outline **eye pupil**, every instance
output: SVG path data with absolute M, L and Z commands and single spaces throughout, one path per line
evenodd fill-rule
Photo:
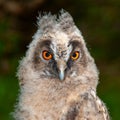
M 45 57 L 47 57 L 51 56 L 50 55 L 49 51 L 48 53 L 47 51 L 45 55 L 47 56 Z
M 76 53 L 75 53 L 71 56 L 76 57 Z

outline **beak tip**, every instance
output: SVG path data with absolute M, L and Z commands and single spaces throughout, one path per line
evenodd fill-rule
M 64 79 L 64 72 L 62 71 L 61 70 L 59 74 L 59 78 L 62 82 Z

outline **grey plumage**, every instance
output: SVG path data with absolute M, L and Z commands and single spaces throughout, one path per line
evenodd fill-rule
M 96 89 L 98 81 L 98 71 L 94 62 L 94 60 L 91 56 L 86 47 L 85 42 L 81 33 L 75 25 L 71 16 L 68 12 L 62 10 L 58 18 L 54 15 L 51 15 L 50 13 L 38 18 L 38 29 L 33 37 L 33 41 L 30 43 L 29 48 L 25 56 L 20 63 L 18 72 L 18 76 L 20 85 L 20 93 L 19 100 L 14 113 L 14 118 L 17 120 L 108 120 L 110 119 L 106 108 L 104 104 L 96 95 Z

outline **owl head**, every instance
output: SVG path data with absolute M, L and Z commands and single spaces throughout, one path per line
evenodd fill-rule
M 22 80 L 24 84 L 25 82 L 24 81 L 33 81 L 37 80 L 44 81 L 44 80 L 53 81 L 57 83 L 69 82 L 70 83 L 77 81 L 82 84 L 97 84 L 98 73 L 93 59 L 89 53 L 86 47 L 86 45 L 82 35 L 80 31 L 76 26 L 71 16 L 67 11 L 61 10 L 59 15 L 58 16 L 52 15 L 49 13 L 38 17 L 38 29 L 34 36 L 33 35 L 33 40 L 30 44 L 27 52 L 26 55 L 21 62 L 19 67 L 18 76 L 21 81 L 21 85 L 22 84 Z

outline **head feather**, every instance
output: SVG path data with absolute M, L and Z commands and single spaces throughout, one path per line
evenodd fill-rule
M 37 19 L 38 19 L 37 23 L 40 30 L 43 31 L 48 31 L 49 29 L 53 29 L 56 23 L 57 23 L 56 18 L 56 16 L 51 14 L 50 12 L 47 14 L 48 13 L 44 13 L 43 17 L 40 13 L 39 16 Z
M 59 24 L 61 28 L 64 32 L 67 32 L 73 30 L 75 25 L 74 26 L 74 22 L 72 16 L 66 11 L 62 9 L 60 12 L 59 20 Z
M 39 14 L 38 21 L 37 23 L 39 28 L 42 32 L 46 32 L 50 31 L 54 29 L 58 29 L 56 30 L 60 29 L 65 32 L 70 32 L 72 30 L 74 31 L 75 26 L 74 23 L 72 16 L 66 11 L 62 9 L 60 12 L 60 15 L 59 13 L 58 18 L 56 15 L 52 15 L 49 11 L 48 15 L 47 13 L 44 13 L 43 17 L 41 14 Z

